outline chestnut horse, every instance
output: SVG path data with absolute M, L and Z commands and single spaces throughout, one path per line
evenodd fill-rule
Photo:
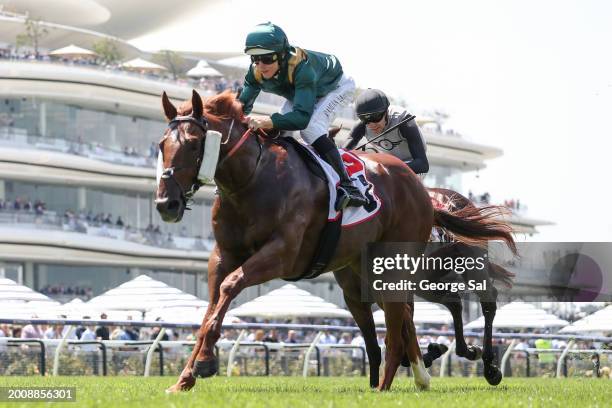
M 218 155 L 219 159 L 214 176 L 218 191 L 212 210 L 212 225 L 216 244 L 210 255 L 208 269 L 209 305 L 198 334 L 195 347 L 177 382 L 169 391 L 187 390 L 195 386 L 195 376 L 208 377 L 217 373 L 218 366 L 213 347 L 220 336 L 221 324 L 231 302 L 244 288 L 279 278 L 290 279 L 302 276 L 309 266 L 316 249 L 320 234 L 327 221 L 328 192 L 326 184 L 310 172 L 293 146 L 280 141 L 258 136 L 246 126 L 241 106 L 233 94 L 224 93 L 208 99 L 205 105 L 195 90 L 191 99 L 176 109 L 164 93 L 161 101 L 169 125 L 160 144 L 163 168 L 156 195 L 157 209 L 165 222 L 180 222 L 191 197 L 200 185 L 199 177 L 208 138 L 221 134 L 223 138 Z M 458 217 L 449 212 L 433 208 L 429 195 L 416 175 L 400 159 L 384 154 L 362 154 L 368 176 L 383 204 L 378 214 L 367 221 L 343 230 L 336 250 L 326 270 L 335 271 L 348 267 L 359 274 L 361 250 L 367 242 L 427 242 L 434 222 L 453 233 L 483 242 L 489 239 L 508 239 L 507 235 L 488 226 L 489 219 L 469 214 Z M 378 387 L 381 391 L 389 389 L 400 362 L 407 357 L 415 375 L 415 383 L 422 388 L 429 388 L 429 379 L 417 341 L 410 303 L 383 302 L 379 305 L 384 309 L 387 331 L 384 375 Z M 357 324 L 364 332 L 363 322 L 356 317 Z

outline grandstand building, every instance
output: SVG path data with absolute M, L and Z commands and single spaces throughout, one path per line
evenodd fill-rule
M 57 13 L 63 1 L 47 5 L 40 2 L 12 0 L 7 2 L 0 14 L 0 275 L 65 300 L 74 297 L 96 295 L 141 274 L 146 274 L 202 298 L 207 299 L 206 273 L 208 254 L 213 244 L 210 223 L 210 210 L 215 187 L 205 187 L 197 196 L 193 209 L 179 225 L 163 223 L 153 205 L 157 144 L 165 128 L 159 96 L 165 90 L 175 103 L 187 99 L 197 83 L 170 81 L 159 76 L 135 74 L 91 63 L 64 62 L 32 55 L 32 48 L 15 49 L 16 36 L 25 31 L 26 14 L 42 18 L 48 34 L 40 39 L 40 54 L 71 44 L 88 48 L 101 39 L 114 40 L 125 59 L 149 56 L 118 37 L 131 38 L 168 22 L 171 3 L 153 3 L 137 0 L 126 2 L 108 0 L 82 2 L 86 13 Z M 501 149 L 470 142 L 458 135 L 443 132 L 440 121 L 434 117 L 420 120 L 427 142 L 431 170 L 425 182 L 431 186 L 450 188 L 462 192 L 461 173 L 486 168 L 486 162 L 502 155 Z M 340 291 L 325 277 L 308 284 L 310 292 L 342 304 Z M 520 231 L 531 234 L 544 222 L 514 215 L 512 222 Z M 255 107 L 255 113 L 268 113 L 278 109 L 278 100 L 262 95 Z M 272 282 L 268 287 L 248 289 L 236 302 L 243 302 L 279 285 Z M 146 2 L 147 16 L 143 23 L 133 24 L 126 16 L 139 11 Z M 339 122 L 348 129 L 354 119 L 348 111 Z M 212 62 L 233 54 L 202 54 Z M 88 20 L 75 19 L 76 15 L 88 15 Z M 204 97 L 212 91 L 199 90 Z M 184 3 L 180 10 L 190 9 Z M 76 2 L 65 2 L 72 7 Z

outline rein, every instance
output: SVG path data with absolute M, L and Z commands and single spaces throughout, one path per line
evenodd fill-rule
M 198 177 L 203 161 L 205 150 L 203 141 L 198 159 L 195 165 L 189 166 L 162 168 L 160 178 L 172 180 L 179 189 L 185 209 L 190 210 L 189 205 L 193 203 L 193 197 L 203 184 Z M 263 129 L 253 130 L 248 128 L 237 142 L 217 165 L 217 168 L 221 167 L 227 160 L 235 154 L 246 141 L 251 134 L 255 134 L 259 149 L 254 170 L 248 178 L 246 183 L 237 189 L 237 192 L 248 185 L 259 167 L 263 150 L 261 139 L 268 136 Z M 168 123 L 168 128 L 174 131 L 180 123 L 191 123 L 197 126 L 203 131 L 205 136 L 208 131 L 208 122 L 204 116 L 199 120 L 190 115 L 188 116 L 177 116 Z M 173 174 L 178 171 L 194 168 L 196 168 L 196 178 L 190 187 L 186 192 Z M 233 118 L 226 139 L 220 143 L 225 146 L 230 140 L 235 121 Z M 162 153 L 160 152 L 160 158 Z
M 411 115 L 409 117 L 405 119 L 388 129 L 384 131 L 379 135 L 374 138 L 355 148 L 354 150 L 361 150 L 365 151 L 365 146 L 375 141 L 384 135 L 385 135 L 394 130 L 403 124 L 408 122 L 414 119 L 417 116 Z

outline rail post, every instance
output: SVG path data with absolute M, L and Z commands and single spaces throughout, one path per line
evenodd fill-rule
M 304 357 L 303 376 L 303 377 L 307 377 L 308 375 L 308 368 L 310 360 L 310 357 L 313 351 L 320 340 L 323 334 L 323 331 L 319 331 L 318 333 L 313 340 L 306 352 Z M 318 367 L 318 375 L 320 375 L 320 367 Z
M 563 371 L 565 371 L 565 375 L 567 375 L 567 366 L 565 360 L 568 353 L 570 349 L 574 346 L 575 342 L 575 340 L 570 340 L 560 356 L 557 363 L 556 377 L 560 379 L 563 375 Z M 563 370 L 563 367 L 565 367 L 565 370 Z
M 57 376 L 58 375 L 59 367 L 59 359 L 62 348 L 64 347 L 67 342 L 68 337 L 70 337 L 75 329 L 73 325 L 69 325 L 62 338 L 55 351 L 54 357 L 53 376 Z
M 246 337 L 247 331 L 246 329 L 243 329 L 234 343 L 230 351 L 230 352 L 227 365 L 227 371 L 226 373 L 228 377 L 231 377 L 232 373 L 232 369 L 235 357 L 235 356 L 240 345 L 240 342 Z
M 153 342 L 148 349 L 145 364 L 144 377 L 149 377 L 150 375 L 150 368 L 152 361 L 152 357 L 154 352 L 159 344 L 165 333 L 166 329 L 162 327 L 160 331 Z
M 447 351 L 442 357 L 440 371 L 440 377 L 444 377 L 446 376 L 447 366 L 449 366 L 450 360 L 452 354 L 455 350 L 456 345 L 456 341 L 454 340 L 453 340 L 449 347 Z

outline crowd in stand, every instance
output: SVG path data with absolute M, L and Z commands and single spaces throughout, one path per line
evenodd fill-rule
M 89 287 L 72 286 L 60 284 L 61 285 L 47 285 L 40 289 L 39 292 L 52 297 L 57 296 L 76 296 L 82 299 L 88 300 L 93 297 L 93 289 Z
M 468 198 L 475 203 L 482 204 L 486 205 L 491 204 L 491 198 L 488 192 L 478 195 L 473 194 L 473 192 L 469 190 Z M 524 212 L 528 208 L 523 204 L 521 203 L 520 199 L 507 199 L 503 201 L 503 206 L 515 211 L 520 211 Z
M 95 213 L 91 210 L 82 210 L 78 212 L 68 209 L 61 216 L 57 215 L 49 222 L 60 225 L 65 229 L 76 232 L 85 233 L 91 233 L 90 227 L 98 228 L 95 233 L 100 236 L 109 237 L 116 237 L 117 234 L 112 234 L 110 229 L 121 231 L 124 239 L 144 244 L 167 248 L 177 248 L 174 235 L 170 232 L 166 233 L 162 232 L 159 225 L 150 224 L 143 230 L 139 230 L 126 223 L 120 215 L 115 217 L 110 213 Z M 36 218 L 35 223 L 43 222 L 41 217 L 46 214 L 46 203 L 40 200 L 32 201 L 28 198 L 18 197 L 14 200 L 0 200 L 0 212 L 33 214 Z M 191 249 L 200 250 L 209 250 L 210 246 L 202 236 L 191 237 L 188 232 L 187 227 L 182 225 L 177 235 L 181 238 L 194 238 Z

